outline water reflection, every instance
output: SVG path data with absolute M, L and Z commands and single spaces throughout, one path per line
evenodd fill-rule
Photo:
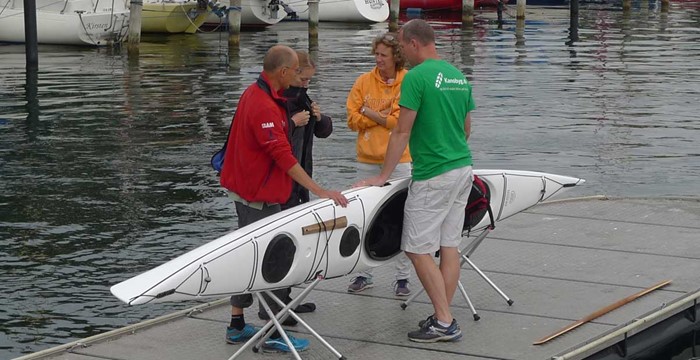
M 527 49 L 525 45 L 525 35 L 524 37 L 525 29 L 525 19 L 516 19 L 515 37 L 516 41 L 515 42 L 515 50 L 518 55 L 515 63 L 522 66 L 524 60 L 527 56 Z
M 474 56 L 476 50 L 474 46 L 474 40 L 475 31 L 474 26 L 470 28 L 465 28 L 461 30 L 461 38 L 459 42 L 461 46 L 460 59 L 459 63 L 466 69 L 465 74 L 467 75 L 471 75 L 472 71 L 470 70 L 474 68 L 475 62 Z
M 27 67 L 26 72 L 25 88 L 26 100 L 26 107 L 27 117 L 26 119 L 28 140 L 33 141 L 35 140 L 35 134 L 37 126 L 38 126 L 40 109 L 39 107 L 38 88 L 38 68 Z
M 579 19 L 580 13 L 579 0 L 572 0 L 569 5 L 569 38 L 565 45 L 572 45 L 579 40 Z

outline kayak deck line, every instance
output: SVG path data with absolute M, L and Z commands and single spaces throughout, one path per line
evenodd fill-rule
M 394 267 L 391 262 L 374 270 L 374 287 L 359 294 L 346 293 L 350 277 L 323 280 L 305 300 L 315 302 L 318 310 L 300 316 L 342 354 L 353 359 L 387 358 L 416 359 L 436 358 L 462 360 L 491 359 L 518 360 L 567 359 L 605 359 L 620 347 L 630 351 L 648 351 L 672 340 L 661 336 L 664 329 L 678 337 L 685 331 L 700 331 L 700 322 L 695 315 L 700 309 L 700 279 L 700 249 L 696 245 L 700 227 L 700 202 L 695 199 L 649 199 L 594 196 L 544 202 L 498 224 L 471 257 L 515 302 L 510 307 L 469 267 L 462 268 L 461 279 L 481 317 L 474 322 L 465 300 L 456 293 L 451 309 L 463 332 L 463 340 L 455 343 L 418 344 L 409 341 L 405 333 L 416 329 L 418 321 L 430 314 L 433 308 L 424 293 L 403 310 L 400 305 L 404 299 L 393 296 Z M 25 356 L 17 359 L 93 360 L 104 359 L 227 359 L 241 347 L 224 342 L 224 331 L 230 316 L 229 298 L 224 298 Z M 533 346 L 532 342 L 556 331 L 598 309 L 665 279 L 672 279 L 673 283 L 632 301 L 541 345 Z M 300 353 L 302 359 L 334 357 L 309 332 L 298 326 L 286 328 L 295 336 L 311 340 L 310 350 Z M 240 359 L 288 359 L 287 355 L 258 354 L 245 350 Z M 246 321 L 257 326 L 265 324 L 257 316 L 257 304 L 246 310 Z M 414 292 L 422 290 L 413 270 L 409 284 Z M 299 294 L 300 288 L 294 288 L 292 298 Z

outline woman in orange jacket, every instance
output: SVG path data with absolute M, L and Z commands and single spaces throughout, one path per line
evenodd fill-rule
M 361 179 L 374 176 L 380 172 L 392 129 L 397 125 L 399 113 L 399 102 L 401 82 L 407 70 L 403 68 L 404 60 L 396 33 L 387 33 L 374 39 L 372 43 L 372 51 L 376 65 L 372 70 L 359 76 L 355 82 L 347 98 L 347 122 L 350 129 L 358 132 L 356 147 L 357 155 L 357 177 Z M 410 273 L 410 260 L 402 253 L 397 256 L 396 268 L 395 296 L 409 296 L 408 280 Z M 357 275 L 348 288 L 348 292 L 354 293 L 373 287 L 372 271 L 368 270 Z M 407 147 L 391 177 L 411 176 L 411 158 Z

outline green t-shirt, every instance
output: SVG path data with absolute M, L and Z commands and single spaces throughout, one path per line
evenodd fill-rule
M 412 128 L 409 143 L 410 152 L 413 160 L 413 180 L 425 180 L 457 168 L 472 165 L 472 160 L 464 128 L 467 113 L 475 109 L 471 86 L 460 70 L 443 60 L 428 59 L 412 69 L 405 75 L 401 87 L 400 106 L 417 111 L 416 119 Z

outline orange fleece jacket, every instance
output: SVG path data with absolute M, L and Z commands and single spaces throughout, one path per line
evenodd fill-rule
M 383 163 L 391 131 L 398 123 L 400 90 L 402 81 L 407 70 L 403 69 L 396 72 L 396 78 L 393 83 L 388 84 L 382 80 L 376 65 L 372 71 L 362 74 L 355 82 L 347 98 L 347 122 L 350 129 L 358 132 L 356 147 L 358 161 L 363 163 L 378 164 Z M 381 125 L 363 115 L 360 111 L 363 106 L 379 112 L 391 108 L 386 118 L 386 126 Z M 403 163 L 411 161 L 408 146 L 399 161 Z

